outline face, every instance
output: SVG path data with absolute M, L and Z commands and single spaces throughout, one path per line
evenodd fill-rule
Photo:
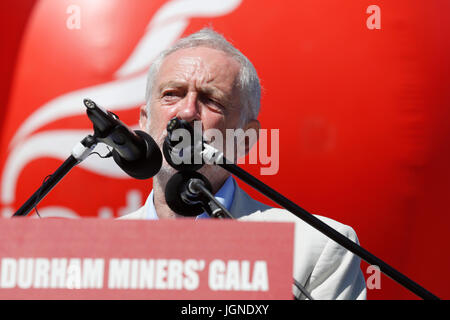
M 143 130 L 148 129 L 149 133 L 161 147 L 167 133 L 166 128 L 168 121 L 174 117 L 180 118 L 192 123 L 201 120 L 203 131 L 213 128 L 220 130 L 225 138 L 225 129 L 239 127 L 241 115 L 244 111 L 240 103 L 240 94 L 239 89 L 236 85 L 240 69 L 239 63 L 222 51 L 204 47 L 197 47 L 178 50 L 166 57 L 155 80 L 152 91 L 150 105 L 150 115 L 146 114 L 145 108 L 141 109 L 140 125 Z M 172 168 L 164 161 L 162 172 L 173 174 Z M 205 169 L 205 165 L 203 175 L 213 168 Z

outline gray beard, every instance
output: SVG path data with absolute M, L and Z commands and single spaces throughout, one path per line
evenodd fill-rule
M 226 179 L 230 174 L 222 168 L 216 165 L 204 165 L 203 167 L 196 171 L 205 176 L 210 182 L 213 188 L 214 193 L 218 191 Z M 164 159 L 163 164 L 158 174 L 153 177 L 154 189 L 156 184 L 164 192 L 167 183 L 172 176 L 178 171 L 171 167 Z
M 165 186 L 170 178 L 174 175 L 177 171 L 169 165 L 165 159 L 164 155 L 163 157 L 163 161 L 162 166 L 159 172 L 155 175 L 153 179 L 155 185 L 155 182 L 160 186 L 165 188 Z M 165 130 L 164 130 L 160 137 L 159 137 L 155 140 L 157 144 L 161 151 L 162 153 L 164 141 L 167 135 L 167 131 Z

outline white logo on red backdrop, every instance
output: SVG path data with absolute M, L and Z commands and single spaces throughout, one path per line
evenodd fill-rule
M 191 18 L 198 17 L 216 17 L 230 13 L 240 5 L 241 0 L 224 1 L 220 0 L 191 0 L 183 1 L 173 0 L 165 3 L 157 10 L 148 24 L 143 35 L 128 57 L 113 75 L 113 81 L 103 83 L 68 92 L 57 96 L 36 108 L 27 118 L 23 119 L 10 141 L 8 153 L 3 169 L 1 180 L 1 192 L 2 214 L 5 218 L 11 216 L 18 207 L 16 196 L 19 187 L 18 182 L 25 167 L 32 161 L 42 158 L 51 158 L 64 160 L 71 154 L 67 152 L 67 146 L 73 146 L 87 135 L 92 133 L 92 129 L 70 129 L 42 130 L 42 128 L 56 121 L 60 121 L 66 118 L 84 115 L 85 111 L 82 105 L 83 98 L 90 98 L 114 112 L 136 109 L 145 102 L 146 73 L 151 62 L 157 54 L 168 47 L 181 36 L 188 26 Z M 92 156 L 87 160 L 78 165 L 88 171 L 108 179 L 131 179 L 117 167 L 113 160 Z M 110 217 L 124 214 L 141 206 L 145 197 L 138 189 L 122 190 L 128 206 L 117 209 L 117 214 L 110 208 L 106 206 L 99 208 L 96 216 L 105 217 Z M 40 215 L 46 217 L 53 216 L 71 218 L 92 214 L 78 213 L 77 208 L 58 205 L 43 205 L 38 207 Z M 106 148 L 100 144 L 95 150 L 104 155 Z M 57 169 L 48 167 L 48 174 Z M 137 124 L 129 124 L 133 128 L 137 128 Z M 103 180 L 102 184 L 108 184 L 107 180 Z

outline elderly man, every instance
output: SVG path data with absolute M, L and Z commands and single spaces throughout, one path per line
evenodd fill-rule
M 259 130 L 260 125 L 257 119 L 260 101 L 260 86 L 257 74 L 250 61 L 219 34 L 209 29 L 204 29 L 177 42 L 170 48 L 159 55 L 150 67 L 146 94 L 147 104 L 141 108 L 140 123 L 141 128 L 149 133 L 161 147 L 167 134 L 166 127 L 169 120 L 176 116 L 189 122 L 201 121 L 203 131 L 217 129 L 225 135 L 225 129 Z M 238 186 L 232 176 L 226 171 L 218 166 L 205 165 L 198 171 L 209 179 L 216 197 L 230 212 L 237 219 L 251 221 L 286 221 L 295 223 L 294 277 L 311 295 L 315 299 L 365 299 L 366 295 L 365 281 L 359 266 L 361 260 L 286 210 L 270 207 L 252 199 Z M 144 206 L 137 211 L 123 217 L 127 219 L 151 219 L 178 218 L 177 214 L 170 209 L 165 200 L 165 187 L 169 179 L 176 171 L 164 161 L 162 168 L 153 179 L 153 189 Z M 323 221 L 351 239 L 357 241 L 356 233 L 349 227 L 327 218 L 319 217 Z M 298 298 L 306 298 L 296 287 L 293 294 Z M 246 142 L 245 153 L 253 146 Z M 198 217 L 207 217 L 206 212 Z

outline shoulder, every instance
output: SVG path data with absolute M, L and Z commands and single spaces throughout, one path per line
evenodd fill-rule
M 258 221 L 294 223 L 295 228 L 294 239 L 294 278 L 306 288 L 315 299 L 366 299 L 365 279 L 360 268 L 360 258 L 349 251 L 287 210 L 267 206 L 263 204 L 257 204 L 254 199 L 249 198 L 252 203 L 247 206 L 254 211 L 238 218 L 242 221 Z M 323 222 L 351 240 L 359 244 L 356 233 L 352 227 L 326 217 L 313 215 Z M 300 297 L 300 292 L 294 292 Z
M 257 221 L 294 223 L 295 227 L 294 241 L 295 253 L 300 255 L 302 257 L 296 257 L 294 264 L 298 261 L 308 262 L 302 266 L 314 266 L 325 248 L 331 240 L 321 232 L 317 230 L 304 221 L 287 210 L 276 208 L 270 208 L 268 209 L 259 211 L 240 218 L 241 221 Z M 315 217 L 353 241 L 358 242 L 356 234 L 352 227 L 329 218 L 317 215 L 314 215 Z
M 235 196 L 230 210 L 235 218 L 244 221 L 257 221 L 280 222 L 291 222 L 295 224 L 296 236 L 306 237 L 320 243 L 327 242 L 328 238 L 320 232 L 286 209 L 271 207 L 253 199 L 244 191 L 236 185 Z M 313 215 L 331 227 L 353 240 L 357 241 L 356 232 L 349 226 L 334 220 L 320 215 Z
M 272 208 L 240 218 L 241 221 L 291 222 L 295 224 L 294 243 L 294 278 L 311 294 L 314 299 L 324 299 L 328 300 L 335 299 L 366 299 L 366 289 L 365 280 L 360 267 L 360 258 L 289 212 L 282 209 Z M 359 243 L 356 233 L 351 227 L 326 217 L 315 215 L 320 220 L 356 243 Z M 301 298 L 300 292 L 296 288 L 293 293 Z

